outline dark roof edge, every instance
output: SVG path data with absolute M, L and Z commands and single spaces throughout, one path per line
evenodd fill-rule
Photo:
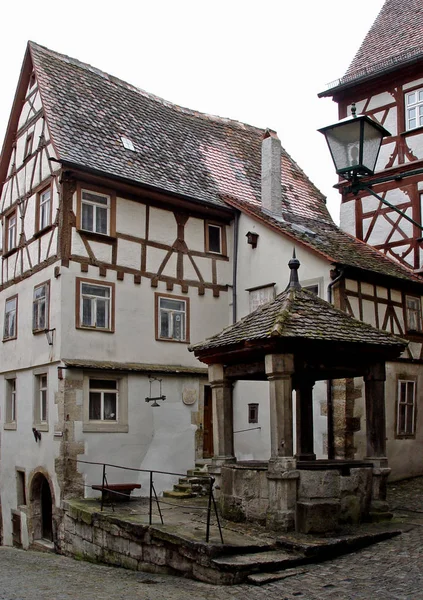
M 127 178 L 112 174 L 102 170 L 89 167 L 63 159 L 55 159 L 55 162 L 61 163 L 64 168 L 73 169 L 97 176 L 106 177 L 111 180 L 116 181 L 152 192 L 164 194 L 178 199 L 187 201 L 203 207 L 211 208 L 217 211 L 221 211 L 229 215 L 234 215 L 234 209 L 224 205 L 215 204 L 185 195 L 180 193 L 174 192 L 143 183 Z
M 346 278 L 349 275 L 354 275 L 362 280 L 367 280 L 365 275 L 370 276 L 369 280 L 372 281 L 376 278 L 381 281 L 389 281 L 392 288 L 395 281 L 398 287 L 403 288 L 409 286 L 415 288 L 413 289 L 420 288 L 423 293 L 423 277 L 420 282 L 410 278 L 409 280 L 402 277 L 391 274 L 378 272 L 371 269 L 366 269 L 351 265 L 347 265 L 339 262 L 334 261 L 333 264 L 340 269 L 342 269 Z M 419 277 L 411 269 L 410 271 L 410 276 Z M 407 268 L 403 265 L 399 265 L 405 269 Z
M 337 93 L 350 88 L 358 84 L 369 82 L 396 71 L 405 67 L 414 65 L 423 60 L 423 53 L 417 56 L 414 56 L 408 60 L 396 63 L 385 69 L 377 70 L 371 73 L 367 73 L 357 77 L 349 76 L 344 76 L 336 81 L 342 82 L 330 88 L 317 94 L 318 98 L 334 96 Z M 348 78 L 348 81 L 342 81 Z M 327 85 L 331 86 L 332 82 Z
M 63 358 L 62 361 L 68 368 L 85 369 L 94 369 L 116 371 L 125 371 L 149 373 L 192 374 L 207 375 L 207 368 L 201 367 L 190 367 L 178 365 L 168 365 L 126 362 L 104 361 L 100 361 L 85 359 L 71 359 Z

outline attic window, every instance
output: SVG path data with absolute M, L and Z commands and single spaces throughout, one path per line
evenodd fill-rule
M 33 72 L 32 72 L 30 77 L 29 84 L 29 89 L 30 89 L 35 85 L 36 81 L 35 73 Z
M 121 140 L 123 145 L 125 149 L 127 149 L 131 151 L 135 151 L 135 148 L 133 143 L 129 138 L 122 136 L 121 135 Z

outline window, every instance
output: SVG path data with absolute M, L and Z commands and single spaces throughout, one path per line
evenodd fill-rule
M 17 338 L 17 305 L 18 297 L 14 296 L 6 300 L 5 305 L 4 326 L 3 341 L 13 339 Z
M 76 296 L 77 300 L 76 313 L 76 322 L 78 328 L 86 328 L 104 331 L 114 331 L 114 283 L 100 285 L 95 281 L 77 278 L 76 284 L 77 284 Z
M 416 382 L 413 380 L 404 380 L 398 380 L 397 422 L 397 436 L 411 436 L 415 434 L 415 408 L 416 386 Z
M 117 412 L 118 408 L 118 384 L 116 380 L 89 379 L 89 421 L 118 421 L 118 416 Z
M 35 374 L 35 387 L 34 410 L 34 422 L 37 426 L 39 428 L 44 431 L 48 429 L 47 423 L 48 419 L 48 377 L 46 373 Z
M 5 216 L 5 251 L 9 252 L 17 247 L 17 214 L 16 209 Z
M 248 422 L 251 423 L 258 423 L 258 416 L 259 404 L 257 403 L 252 403 L 248 404 Z
M 84 396 L 83 419 L 83 430 L 90 432 L 102 431 L 107 432 L 128 432 L 128 400 L 127 377 L 98 373 L 84 374 Z
M 421 126 L 423 126 L 423 88 L 422 88 L 405 94 L 406 127 L 406 130 L 411 130 Z
M 420 297 L 406 296 L 406 317 L 407 331 L 415 331 L 422 332 L 421 302 Z
M 41 231 L 51 225 L 52 206 L 51 197 L 52 192 L 50 186 L 38 193 L 37 198 L 37 230 Z
M 262 305 L 275 299 L 275 282 L 267 285 L 246 289 L 249 293 L 249 304 L 250 312 L 252 312 Z
M 24 160 L 30 156 L 32 152 L 34 134 L 32 132 L 28 134 L 26 139 L 25 142 L 24 156 L 23 158 Z
M 27 505 L 26 494 L 25 471 L 20 469 L 16 469 L 17 496 L 17 506 Z
M 16 377 L 5 378 L 6 391 L 5 389 L 5 421 L 4 425 L 5 429 L 16 429 Z
M 156 339 L 161 340 L 184 342 L 189 342 L 189 308 L 188 299 L 168 295 L 162 296 L 156 293 Z
M 224 226 L 206 221 L 205 224 L 205 242 L 206 252 L 209 252 L 217 254 L 222 254 L 226 255 L 226 239 L 225 230 Z
M 33 322 L 32 324 L 33 332 L 43 331 L 48 328 L 49 324 L 49 282 L 46 282 L 34 288 L 33 299 Z
M 110 206 L 110 196 L 86 190 L 81 190 L 81 229 L 92 232 L 107 235 L 109 234 Z

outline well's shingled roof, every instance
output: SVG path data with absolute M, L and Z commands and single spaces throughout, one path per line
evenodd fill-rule
M 245 342 L 250 342 L 274 339 L 299 339 L 323 342 L 334 342 L 382 346 L 401 349 L 405 348 L 408 342 L 387 332 L 381 331 L 348 315 L 344 312 L 335 308 L 308 290 L 289 287 L 274 300 L 261 306 L 239 321 L 225 329 L 220 333 L 200 343 L 193 345 L 189 349 L 197 355 L 202 352 L 209 350 L 227 347 L 237 346 Z

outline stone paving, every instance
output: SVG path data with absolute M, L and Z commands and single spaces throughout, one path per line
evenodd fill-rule
M 389 490 L 390 501 L 398 514 L 410 524 L 410 530 L 400 536 L 373 546 L 359 552 L 324 563 L 299 568 L 289 572 L 290 576 L 277 582 L 259 587 L 244 585 L 230 587 L 212 586 L 181 578 L 129 571 L 77 561 L 59 555 L 30 552 L 0 547 L 0 600 L 101 600 L 106 599 L 181 600 L 189 597 L 193 600 L 291 600 L 297 598 L 304 600 L 423 600 L 423 477 L 411 481 L 392 484 Z

